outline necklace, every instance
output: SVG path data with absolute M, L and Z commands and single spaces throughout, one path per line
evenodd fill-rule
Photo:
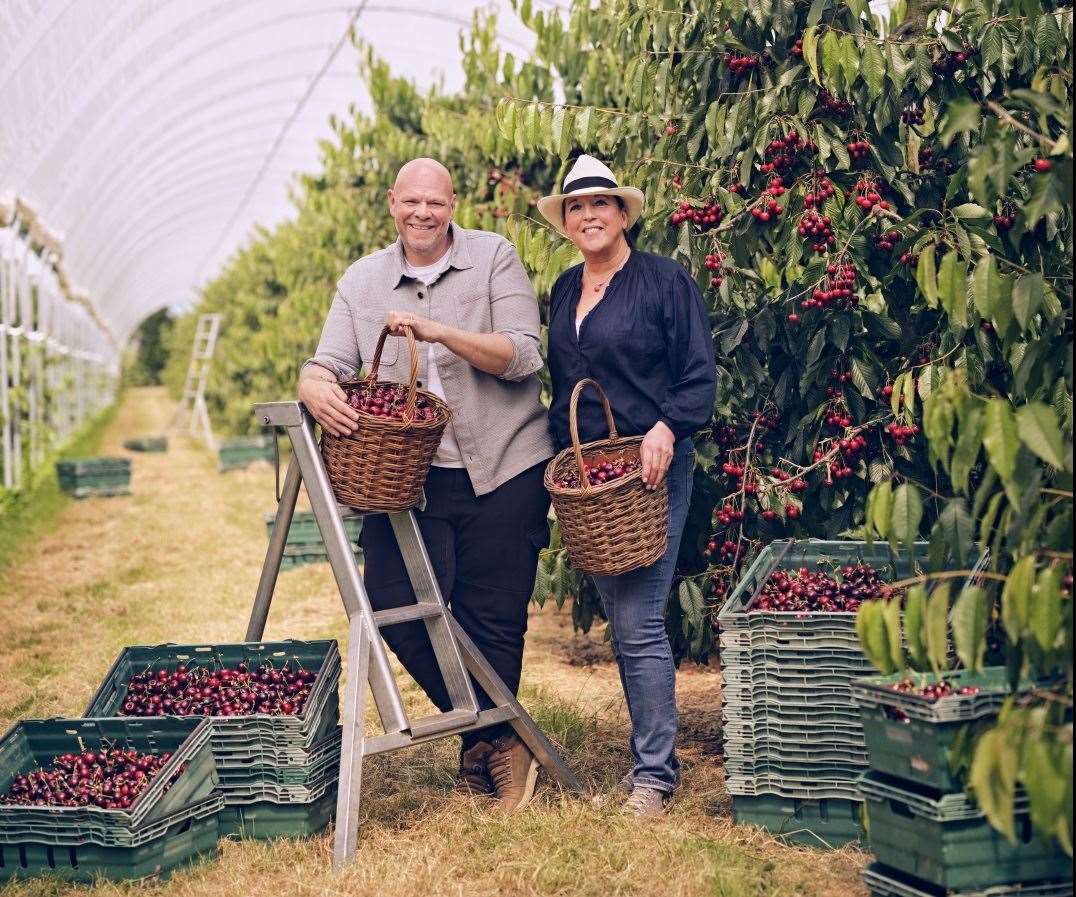
M 606 279 L 595 283 L 592 280 L 592 290 L 596 293 L 600 292 L 611 280 L 614 275 L 622 268 L 630 254 L 630 245 L 626 250 Z M 590 273 L 584 263 L 584 274 L 592 278 L 594 275 Z

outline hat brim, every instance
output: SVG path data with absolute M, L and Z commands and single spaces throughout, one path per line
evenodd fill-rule
M 645 197 L 642 191 L 634 187 L 599 187 L 576 190 L 566 194 L 554 194 L 538 199 L 537 207 L 541 215 L 562 235 L 567 237 L 563 219 L 563 205 L 565 200 L 580 196 L 603 195 L 618 196 L 624 201 L 628 218 L 627 227 L 631 227 L 640 217 L 644 209 Z

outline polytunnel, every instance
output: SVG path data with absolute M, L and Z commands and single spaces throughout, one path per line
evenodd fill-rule
M 187 307 L 256 226 L 272 226 L 290 215 L 289 189 L 299 172 L 314 170 L 321 140 L 331 136 L 330 118 L 368 109 L 370 101 L 358 76 L 356 37 L 420 87 L 439 82 L 452 89 L 460 77 L 458 35 L 478 10 L 497 13 L 501 44 L 522 53 L 534 41 L 505 0 L 499 2 L 331 2 L 327 0 L 198 0 L 182 3 L 111 0 L 106 5 L 76 0 L 9 0 L 0 5 L 0 452 L 4 488 L 14 488 L 42 461 L 47 439 L 63 439 L 113 397 L 123 345 L 142 319 L 163 307 Z M 566 0 L 540 0 L 539 7 L 566 6 Z

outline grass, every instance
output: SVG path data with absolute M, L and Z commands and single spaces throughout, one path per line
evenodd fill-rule
M 614 795 L 616 781 L 629 765 L 626 715 L 616 671 L 602 642 L 573 635 L 569 616 L 549 608 L 532 616 L 522 698 L 583 781 L 587 794 L 580 800 L 541 785 L 535 806 L 512 816 L 497 815 L 488 803 L 451 793 L 456 748 L 449 739 L 373 758 L 365 767 L 359 858 L 339 876 L 330 873 L 331 834 L 303 841 L 222 842 L 220 858 L 161 881 L 72 887 L 41 878 L 0 887 L 2 897 L 141 895 L 147 897 L 278 894 L 288 897 L 493 895 L 727 897 L 864 897 L 858 874 L 866 855 L 851 848 L 828 852 L 783 846 L 761 831 L 732 824 L 722 770 L 709 736 L 719 725 L 719 677 L 713 671 L 685 669 L 677 675 L 684 734 L 679 747 L 685 782 L 666 818 L 645 826 L 621 816 Z M 0 585 L 0 615 L 5 621 L 0 664 L 0 726 L 28 716 L 78 715 L 124 644 L 239 641 L 244 630 L 266 546 L 263 513 L 273 507 L 273 474 L 267 464 L 221 475 L 209 453 L 181 441 L 163 455 L 138 455 L 133 465 L 132 496 L 70 503 L 31 543 Z M 344 614 L 327 564 L 286 571 L 280 579 L 265 638 L 345 637 Z M 132 390 L 101 439 L 102 450 L 112 452 L 124 438 L 159 432 L 171 407 L 162 390 Z M 425 701 L 413 688 L 403 688 L 406 703 L 413 709 Z M 599 661 L 585 666 L 575 662 L 580 654 Z

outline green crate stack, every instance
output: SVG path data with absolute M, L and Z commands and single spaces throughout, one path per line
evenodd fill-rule
M 0 804 L 0 882 L 13 878 L 46 875 L 74 881 L 91 881 L 99 877 L 122 880 L 165 874 L 177 867 L 216 855 L 224 796 L 217 790 L 218 780 L 211 744 L 210 721 L 162 717 L 150 719 L 117 718 L 26 720 L 15 725 L 0 741 L 0 795 L 7 791 L 16 776 L 51 763 L 57 755 L 99 750 L 115 746 L 153 753 L 172 752 L 172 757 L 151 784 L 127 810 L 107 810 L 95 807 L 43 807 Z
M 281 569 L 290 569 L 307 564 L 328 562 L 328 555 L 312 511 L 294 512 L 281 562 Z M 362 523 L 362 517 L 344 517 L 344 527 L 349 539 L 353 544 L 357 559 L 362 554 L 358 544 Z M 275 527 L 275 513 L 267 513 L 264 518 L 267 530 L 267 537 L 271 537 Z
M 328 823 L 334 803 L 325 796 L 335 794 L 341 738 L 338 691 L 341 661 L 337 643 L 332 640 L 246 643 L 214 645 L 163 645 L 124 648 L 90 704 L 87 714 L 121 713 L 128 680 L 133 674 L 147 668 L 172 670 L 182 664 L 188 667 L 231 668 L 244 661 L 252 670 L 267 663 L 278 669 L 286 664 L 316 671 L 316 677 L 301 714 L 211 717 L 211 744 L 224 806 L 220 816 L 220 834 L 259 837 L 312 834 Z
M 732 797 L 734 813 L 738 822 L 756 824 L 797 843 L 838 845 L 861 837 L 859 778 L 868 767 L 862 724 L 851 698 L 851 682 L 874 671 L 861 650 L 852 613 L 748 612 L 748 605 L 776 569 L 823 568 L 863 561 L 878 569 L 883 579 L 891 581 L 912 574 L 926 557 L 927 544 L 919 542 L 910 553 L 894 554 L 885 544 L 808 540 L 775 542 L 761 552 L 719 612 L 726 785 Z
M 271 435 L 259 435 L 257 436 L 236 438 L 223 442 L 218 449 L 218 467 L 221 472 L 245 468 L 252 462 L 258 460 L 274 460 L 276 456 L 274 441 Z
M 912 878 L 876 862 L 863 871 L 863 878 L 870 891 L 871 897 L 1072 897 L 1073 887 L 1071 879 L 1022 885 L 1001 886 L 955 890 L 937 887 Z
M 167 451 L 167 437 L 159 436 L 161 437 L 145 437 L 129 439 L 123 442 L 123 447 L 130 451 L 150 453 L 162 453 Z
M 94 497 L 105 497 L 130 494 L 131 460 L 126 458 L 100 457 L 92 458 L 57 461 L 55 467 L 59 484 L 62 490 L 77 498 Z
M 893 689 L 906 675 L 868 677 L 853 684 L 853 695 L 862 716 L 870 765 L 860 784 L 869 818 L 869 843 L 878 860 L 871 874 L 905 882 L 927 894 L 931 888 L 963 894 L 985 891 L 1016 894 L 1066 881 L 1071 894 L 1072 864 L 1057 844 L 1034 834 L 1025 800 L 1016 807 L 1017 844 L 1011 844 L 991 826 L 964 790 L 964 784 L 950 762 L 956 742 L 991 724 L 1011 692 L 1006 669 L 997 667 L 979 673 L 957 672 L 946 676 L 956 693 L 936 700 Z M 866 873 L 865 881 L 878 896 L 896 892 L 875 886 Z M 974 694 L 958 694 L 964 686 L 978 689 Z M 914 674 L 925 683 L 935 681 L 933 676 Z

